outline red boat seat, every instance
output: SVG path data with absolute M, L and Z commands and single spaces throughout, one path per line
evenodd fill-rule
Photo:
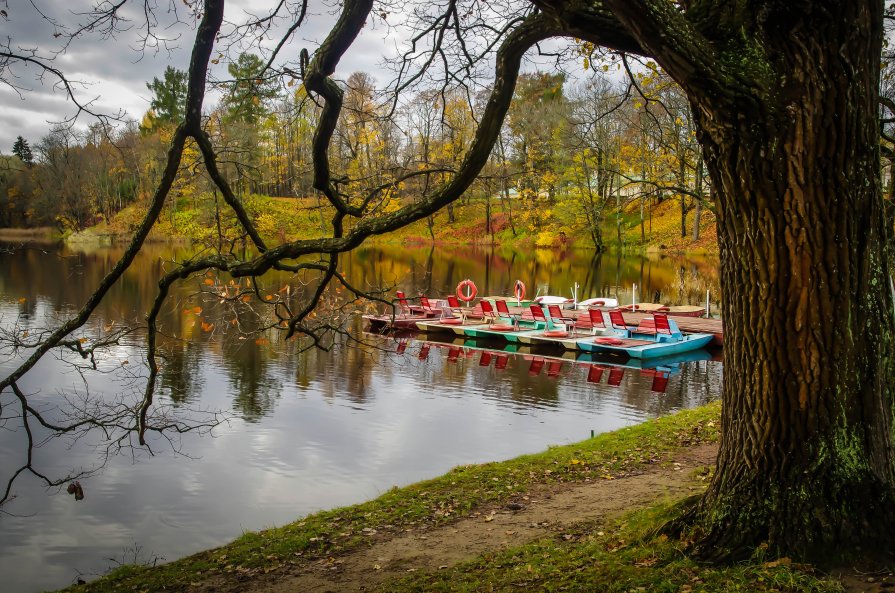
M 593 330 L 606 328 L 606 323 L 602 311 L 595 309 L 589 309 L 586 315 L 579 315 L 575 323 L 575 329 L 589 329 Z
M 542 308 L 539 305 L 533 304 L 530 307 L 530 311 L 532 315 L 533 320 L 537 322 L 542 322 L 546 323 L 547 319 Z
M 572 318 L 564 315 L 561 308 L 557 305 L 548 305 L 548 312 L 552 321 L 557 323 L 564 324 L 570 324 L 574 322 Z
M 498 316 L 502 317 L 511 318 L 511 314 L 510 313 L 507 305 L 505 300 L 499 299 L 495 301 Z
M 671 335 L 672 333 L 667 314 L 661 313 L 655 313 L 650 317 L 646 317 L 642 319 L 635 330 L 635 333 L 647 334 L 654 335 L 659 333 L 664 334 Z
M 611 325 L 613 329 L 627 329 L 627 325 L 622 312 L 618 309 L 609 311 Z

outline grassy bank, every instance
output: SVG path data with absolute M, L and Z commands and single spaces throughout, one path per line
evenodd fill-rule
M 315 560 L 344 556 L 411 529 L 443 525 L 510 503 L 540 489 L 619 478 L 658 464 L 668 464 L 687 447 L 717 440 L 719 408 L 717 403 L 602 435 L 582 442 L 503 462 L 458 467 L 441 477 L 393 490 L 370 502 L 311 515 L 286 526 L 243 535 L 230 544 L 157 567 L 125 566 L 97 581 L 70 590 L 97 592 L 128 591 L 185 591 L 215 579 L 245 580 L 290 569 Z M 387 589 L 406 591 L 439 590 L 482 591 L 484 583 L 492 583 L 499 589 L 512 590 L 520 580 L 539 590 L 578 588 L 577 572 L 599 590 L 627 590 L 645 585 L 649 590 L 685 590 L 686 583 L 716 584 L 733 577 L 749 586 L 742 590 L 781 590 L 756 587 L 760 584 L 787 583 L 790 591 L 826 590 L 809 576 L 782 565 L 766 565 L 760 557 L 756 564 L 714 573 L 698 567 L 682 557 L 676 545 L 658 536 L 643 537 L 666 517 L 667 509 L 651 509 L 631 516 L 625 521 L 602 531 L 585 524 L 574 537 L 534 542 L 526 546 L 431 575 L 417 574 Z
M 428 220 L 418 221 L 393 233 L 371 238 L 372 243 L 469 245 L 474 244 L 511 246 L 517 248 L 593 247 L 591 236 L 578 214 L 568 205 L 542 209 L 534 213 L 518 200 L 511 200 L 506 209 L 493 201 L 490 212 L 482 199 L 470 199 L 454 204 L 452 215 L 445 209 L 433 216 L 431 227 Z M 700 240 L 693 242 L 690 236 L 682 237 L 679 206 L 674 200 L 668 200 L 644 213 L 635 205 L 620 215 L 608 216 L 602 229 L 605 246 L 615 249 L 621 244 L 627 249 L 704 253 L 717 253 L 713 215 L 707 211 L 702 218 Z M 254 195 L 244 199 L 246 209 L 261 234 L 273 244 L 291 240 L 326 236 L 330 232 L 328 216 L 318 200 L 307 198 L 276 198 Z M 215 244 L 219 225 L 224 236 L 238 236 L 234 218 L 220 200 L 217 206 L 222 215 L 216 217 L 214 200 L 207 195 L 189 199 L 183 198 L 163 212 L 149 240 L 190 240 Z M 136 203 L 124 209 L 109 220 L 74 235 L 72 241 L 107 243 L 126 239 L 138 225 L 144 213 L 144 207 Z M 622 229 L 619 242 L 618 226 Z M 692 225 L 692 213 L 687 224 Z

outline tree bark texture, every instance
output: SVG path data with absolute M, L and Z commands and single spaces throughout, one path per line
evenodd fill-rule
M 767 542 L 772 553 L 818 560 L 853 551 L 842 547 L 890 543 L 894 517 L 892 440 L 893 314 L 886 249 L 887 237 L 879 175 L 877 104 L 882 9 L 875 1 L 826 3 L 825 7 L 785 6 L 760 24 L 766 73 L 753 75 L 751 83 L 721 101 L 697 89 L 690 93 L 716 195 L 724 299 L 722 305 L 725 333 L 722 438 L 716 473 L 697 511 L 705 531 L 700 548 L 705 556 L 736 557 L 750 553 L 758 543 Z

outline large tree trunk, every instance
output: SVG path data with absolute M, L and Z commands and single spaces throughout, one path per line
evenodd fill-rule
M 774 73 L 728 103 L 691 95 L 716 196 L 724 300 L 722 306 L 725 333 L 722 438 L 716 474 L 695 512 L 704 531 L 699 548 L 705 556 L 730 558 L 747 555 L 765 541 L 771 553 L 817 560 L 875 544 L 890 548 L 895 512 L 892 436 L 893 392 L 893 305 L 889 285 L 883 206 L 879 174 L 877 113 L 881 12 L 872 2 L 840 2 L 801 14 L 770 14 L 764 32 L 765 53 Z M 816 31 L 824 31 L 822 43 L 815 40 Z

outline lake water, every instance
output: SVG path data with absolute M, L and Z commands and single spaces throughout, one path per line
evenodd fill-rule
M 158 404 L 176 417 L 202 421 L 212 412 L 223 412 L 228 420 L 206 435 L 187 433 L 172 444 L 155 436 L 150 441 L 154 454 L 127 446 L 104 460 L 99 435 L 89 433 L 77 441 L 55 437 L 33 451 L 33 468 L 54 479 L 83 471 L 92 472 L 80 479 L 86 497 L 78 502 L 62 488 L 48 488 L 35 476 L 23 472 L 12 485 L 13 499 L 0 508 L 0 569 L 5 593 L 23 593 L 70 585 L 80 574 L 89 579 L 120 562 L 169 560 L 232 540 L 243 532 L 286 523 L 312 511 L 368 500 L 390 488 L 442 474 L 455 465 L 503 459 L 584 438 L 718 398 L 722 364 L 701 353 L 695 361 L 672 365 L 660 373 L 620 367 L 611 380 L 587 381 L 590 365 L 568 360 L 537 362 L 542 352 L 508 352 L 502 364 L 480 344 L 426 344 L 423 336 L 397 339 L 366 337 L 367 345 L 338 345 L 332 352 L 309 351 L 214 329 L 228 326 L 228 314 L 209 305 L 197 315 L 195 295 L 203 284 L 190 280 L 174 292 L 161 322 L 167 334 Z M 469 249 L 387 248 L 361 249 L 343 258 L 343 272 L 358 286 L 393 286 L 414 294 L 444 295 L 465 278 L 476 280 L 480 294 L 509 294 L 516 279 L 525 280 L 530 292 L 568 295 L 571 285 L 579 282 L 579 297 L 612 296 L 627 303 L 634 283 L 640 300 L 702 304 L 708 290 L 713 300 L 719 296 L 716 259 L 601 256 L 586 252 L 537 251 L 526 255 Z M 85 252 L 51 249 L 0 254 L 0 325 L 28 336 L 83 303 L 93 285 L 122 253 L 114 248 Z M 97 370 L 77 371 L 70 356 L 49 356 L 19 384 L 38 408 L 57 420 L 88 401 L 134 398 L 146 375 L 138 337 L 126 338 L 97 361 Z M 149 247 L 109 296 L 83 334 L 97 336 L 144 314 L 152 302 L 159 272 L 191 254 L 185 249 Z M 0 488 L 25 463 L 28 447 L 19 404 L 9 392 L 0 395 Z M 4 377 L 14 365 L 16 356 L 6 351 L 0 364 Z M 50 435 L 31 423 L 36 443 Z

